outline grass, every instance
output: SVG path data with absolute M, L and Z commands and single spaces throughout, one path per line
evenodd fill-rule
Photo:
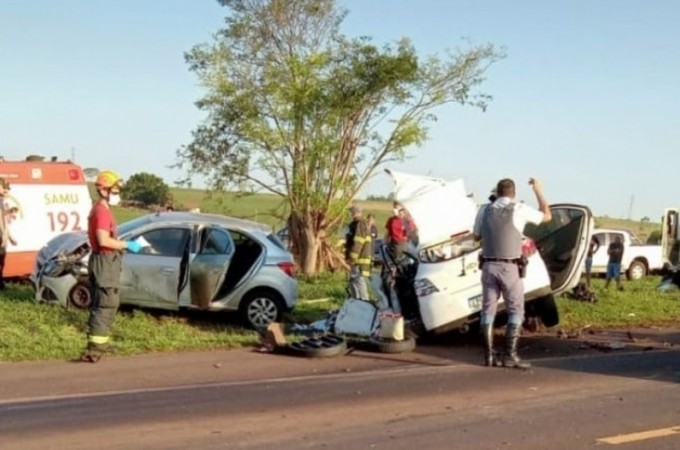
M 157 352 L 225 349 L 257 345 L 259 337 L 257 332 L 240 327 L 231 315 L 189 312 L 175 313 L 133 309 L 124 309 L 117 315 L 112 334 L 119 355 L 128 355 Z M 32 291 L 27 286 L 12 285 L 0 297 L 0 361 L 70 359 L 78 356 L 85 344 L 87 313 L 54 305 L 38 304 L 33 301 Z M 588 326 L 595 328 L 634 328 L 656 326 L 672 326 L 680 323 L 680 290 L 663 293 L 656 290 L 659 278 L 651 277 L 644 280 L 624 283 L 625 291 L 619 292 L 612 286 L 605 292 L 603 280 L 594 280 L 594 288 L 598 296 L 598 302 L 594 304 L 576 301 L 563 297 L 558 299 L 561 321 L 560 327 L 564 329 L 576 329 Z M 329 311 L 340 308 L 345 296 L 346 279 L 342 274 L 325 274 L 314 278 L 300 280 L 301 298 L 296 308 L 286 321 L 294 323 L 306 323 L 323 318 Z
M 260 339 L 257 332 L 239 326 L 234 315 L 197 312 L 186 312 L 178 313 L 124 308 L 117 316 L 111 333 L 119 356 L 155 352 L 225 349 L 257 345 Z M 0 294 L 0 361 L 13 361 L 67 359 L 76 358 L 85 346 L 86 325 L 88 314 L 84 311 L 64 308 L 56 305 L 34 303 L 32 290 L 26 286 L 11 284 L 8 290 Z M 292 322 L 305 323 L 322 318 L 329 310 L 339 307 L 344 296 L 344 278 L 339 275 L 327 275 L 311 280 L 301 280 L 301 299 L 298 307 L 286 320 Z M 322 302 L 304 300 L 330 299 Z
M 581 328 L 589 325 L 596 328 L 630 328 L 660 326 L 677 326 L 680 322 L 680 291 L 659 292 L 656 287 L 660 281 L 660 277 L 648 277 L 642 280 L 623 282 L 624 292 L 617 291 L 613 282 L 606 291 L 603 278 L 594 280 L 593 287 L 598 299 L 597 303 L 589 303 L 576 301 L 563 296 L 557 300 L 560 313 L 562 328 L 573 329 Z

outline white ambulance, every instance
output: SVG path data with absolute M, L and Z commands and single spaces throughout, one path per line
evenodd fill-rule
M 8 244 L 4 273 L 4 278 L 24 278 L 29 276 L 34 269 L 37 252 L 54 236 L 66 232 L 87 230 L 87 218 L 92 205 L 92 201 L 85 176 L 81 167 L 71 162 L 47 161 L 9 161 L 0 159 L 0 177 L 5 179 L 10 188 L 3 200 L 8 227 L 17 245 Z

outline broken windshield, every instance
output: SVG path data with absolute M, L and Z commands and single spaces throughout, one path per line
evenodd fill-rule
M 472 233 L 466 233 L 459 236 L 455 236 L 448 240 L 438 244 L 424 248 L 420 251 L 419 258 L 422 263 L 433 263 L 451 260 L 476 251 L 480 248 L 480 242 L 475 241 Z

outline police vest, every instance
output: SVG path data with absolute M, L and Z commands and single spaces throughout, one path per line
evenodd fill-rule
M 488 205 L 483 213 L 481 225 L 482 249 L 482 255 L 484 258 L 505 259 L 516 259 L 521 257 L 522 235 L 514 225 L 515 204 L 511 203 L 503 207 L 492 207 L 492 205 Z

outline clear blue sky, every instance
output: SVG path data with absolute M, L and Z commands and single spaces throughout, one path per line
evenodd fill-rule
M 498 178 L 509 176 L 521 182 L 520 197 L 534 203 L 525 181 L 532 175 L 542 179 L 549 202 L 572 202 L 588 204 L 598 216 L 627 217 L 632 195 L 634 219 L 647 215 L 657 220 L 665 206 L 680 206 L 677 182 L 680 163 L 680 1 L 594 0 L 547 1 L 345 0 L 340 3 L 351 11 L 343 26 L 347 35 L 369 35 L 383 43 L 408 35 L 422 54 L 437 53 L 464 43 L 462 37 L 477 43 L 491 42 L 506 47 L 508 57 L 491 68 L 483 90 L 495 97 L 487 112 L 457 106 L 438 111 L 440 121 L 432 127 L 431 140 L 424 148 L 414 151 L 408 165 L 392 168 L 452 178 L 464 177 L 469 188 L 483 199 Z M 126 176 L 139 171 L 154 172 L 171 182 L 180 175 L 166 167 L 175 161 L 175 150 L 190 139 L 190 132 L 202 117 L 192 104 L 201 94 L 182 57 L 193 44 L 208 41 L 222 22 L 224 11 L 214 0 L 120 0 L 107 2 L 86 0 L 0 0 L 0 155 L 20 158 L 32 152 L 68 158 L 75 147 L 76 160 L 84 166 L 115 168 Z M 387 193 L 390 184 L 380 174 L 368 189 L 375 193 Z

